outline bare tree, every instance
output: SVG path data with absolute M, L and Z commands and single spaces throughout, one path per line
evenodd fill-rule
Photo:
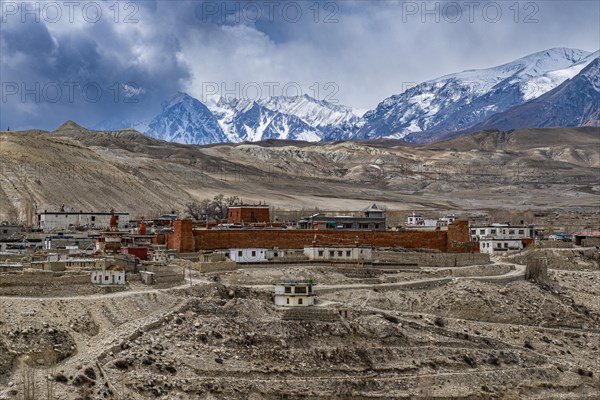
M 225 198 L 223 194 L 222 193 L 214 196 L 212 203 L 213 208 L 214 208 L 215 217 L 221 219 L 227 216 L 227 207 L 224 200 Z
M 188 214 L 193 218 L 197 220 L 201 220 L 206 219 L 214 214 L 214 207 L 212 203 L 209 199 L 204 199 L 198 202 L 191 202 L 186 204 L 186 209 Z

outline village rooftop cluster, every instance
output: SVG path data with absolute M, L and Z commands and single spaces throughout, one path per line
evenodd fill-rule
M 266 203 L 246 204 L 241 202 L 228 206 L 226 220 L 199 220 L 181 218 L 176 212 L 166 213 L 152 219 L 132 218 L 128 212 L 111 210 L 90 212 L 67 210 L 62 205 L 58 210 L 37 212 L 34 226 L 11 225 L 5 222 L 0 227 L 0 273 L 4 275 L 3 284 L 18 286 L 26 283 L 61 282 L 79 290 L 85 287 L 100 290 L 123 290 L 130 285 L 179 285 L 186 281 L 186 270 L 178 267 L 176 260 L 183 259 L 197 262 L 201 272 L 228 271 L 255 265 L 286 265 L 298 263 L 337 265 L 368 269 L 383 264 L 382 252 L 394 251 L 404 257 L 404 262 L 415 254 L 438 255 L 470 255 L 504 256 L 520 252 L 546 239 L 544 229 L 523 222 L 517 225 L 499 222 L 484 224 L 471 223 L 454 214 L 433 218 L 413 212 L 408 214 L 405 223 L 391 228 L 386 222 L 385 210 L 372 203 L 362 210 L 341 215 L 320 212 L 292 221 L 279 221 L 271 215 L 271 208 Z M 274 282 L 274 303 L 281 306 L 309 306 L 314 304 L 316 282 L 309 277 L 291 277 L 286 281 Z M 597 246 L 600 241 L 600 231 L 582 231 L 549 235 L 550 240 L 572 241 L 576 246 Z

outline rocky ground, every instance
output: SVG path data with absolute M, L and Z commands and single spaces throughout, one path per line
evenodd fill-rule
M 447 273 L 430 269 L 369 277 L 355 277 L 323 267 L 260 268 L 219 274 L 197 274 L 192 286 L 59 298 L 42 299 L 2 297 L 0 312 L 0 399 L 22 399 L 27 389 L 23 381 L 36 381 L 35 399 L 46 399 L 49 388 L 57 399 L 368 399 L 598 399 L 600 392 L 600 270 L 595 254 L 569 250 L 562 256 L 581 262 L 581 269 L 550 263 L 549 280 L 545 285 L 522 280 L 500 285 L 474 279 L 486 274 L 485 267 L 456 268 L 452 280 L 443 285 L 417 290 L 378 288 L 378 280 L 399 276 L 409 279 L 434 279 Z M 272 280 L 293 275 L 314 276 L 327 291 L 318 297 L 317 306 L 301 313 L 277 309 L 273 304 L 269 286 Z M 502 275 L 504 263 L 489 267 L 489 275 Z M 351 284 L 372 285 L 368 288 L 349 290 Z

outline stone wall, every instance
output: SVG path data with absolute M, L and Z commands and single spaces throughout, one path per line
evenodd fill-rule
M 0 287 L 19 286 L 35 286 L 58 285 L 91 285 L 91 281 L 90 274 L 72 274 L 58 275 L 51 272 L 39 272 L 35 273 L 11 274 L 2 274 L 0 277 Z
M 312 230 L 203 230 L 194 232 L 195 246 L 197 250 L 240 248 L 250 248 L 254 247 L 300 249 L 312 244 L 315 237 L 318 244 L 323 245 L 352 245 L 357 241 L 361 244 L 370 245 L 376 247 L 405 247 L 410 248 L 423 247 L 444 251 L 446 247 L 446 233 L 441 231 L 435 232 L 390 232 L 352 231 L 322 231 L 316 232 Z
M 410 265 L 414 264 L 420 266 L 443 267 L 459 267 L 471 265 L 481 265 L 490 263 L 490 259 L 488 254 L 480 253 L 436 253 L 414 252 L 375 251 L 373 259 L 383 263 L 389 262 Z
M 582 240 L 582 246 L 585 247 L 591 247 L 600 246 L 600 237 L 588 237 Z
M 236 248 L 272 248 L 301 249 L 305 246 L 313 245 L 315 240 L 317 245 L 369 245 L 375 247 L 393 247 L 430 249 L 445 252 L 460 253 L 479 252 L 479 244 L 470 242 L 470 235 L 468 221 L 458 221 L 448 226 L 448 231 L 437 230 L 433 231 L 359 231 L 333 230 L 329 231 L 269 229 L 239 230 L 192 230 L 191 221 L 174 221 L 174 233 L 167 235 L 167 241 L 169 248 L 182 252 Z
M 194 268 L 200 272 L 205 273 L 212 272 L 233 271 L 238 269 L 237 264 L 231 261 L 222 261 L 220 262 L 202 262 L 195 264 Z

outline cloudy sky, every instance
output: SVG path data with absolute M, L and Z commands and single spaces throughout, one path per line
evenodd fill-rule
M 259 96 L 304 94 L 362 109 L 373 108 L 386 97 L 399 93 L 412 84 L 461 70 L 499 65 L 534 52 L 554 47 L 569 47 L 595 51 L 600 47 L 600 6 L 598 1 L 440 1 L 436 2 L 378 1 L 153 1 L 44 1 L 27 3 L 0 0 L 0 79 L 1 83 L 0 128 L 23 129 L 38 128 L 52 130 L 69 118 L 91 128 L 102 121 L 134 121 L 149 118 L 159 112 L 161 103 L 177 91 L 184 91 L 202 100 L 219 94 L 250 98 Z

